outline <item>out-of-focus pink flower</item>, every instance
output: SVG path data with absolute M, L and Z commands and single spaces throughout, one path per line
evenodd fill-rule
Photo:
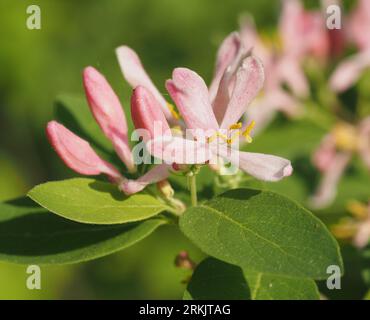
M 303 110 L 300 99 L 308 97 L 309 92 L 309 86 L 302 65 L 304 59 L 309 56 L 314 56 L 320 59 L 324 60 L 328 54 L 329 46 L 329 36 L 326 27 L 325 21 L 321 12 L 317 11 L 306 11 L 300 1 L 294 0 L 283 1 L 283 8 L 280 20 L 277 38 L 281 41 L 276 41 L 275 45 L 267 46 L 263 40 L 258 36 L 252 19 L 245 19 L 242 24 L 239 36 L 242 46 L 247 50 L 253 49 L 254 54 L 262 59 L 267 76 L 265 84 L 263 94 L 257 98 L 248 110 L 246 114 L 247 119 L 255 119 L 257 123 L 257 131 L 264 127 L 272 118 L 272 116 L 276 111 L 280 111 L 291 117 L 299 116 Z M 284 89 L 285 84 L 289 90 Z
M 328 36 L 325 21 L 323 15 L 320 11 L 306 11 L 303 6 L 302 2 L 298 0 L 283 0 L 283 8 L 280 20 L 279 30 L 283 43 L 283 48 L 285 53 L 299 59 L 307 55 L 313 55 L 319 58 L 325 58 L 328 52 Z
M 311 205 L 316 208 L 321 208 L 329 205 L 335 199 L 337 187 L 341 177 L 352 158 L 354 154 L 358 153 L 364 162 L 366 166 L 370 169 L 370 116 L 360 122 L 356 127 L 345 123 L 338 123 L 330 133 L 324 137 L 320 145 L 314 154 L 312 159 L 313 163 L 321 172 L 323 176 L 319 185 L 314 195 L 311 199 Z
M 264 79 L 264 74 L 261 62 L 253 56 L 246 56 L 240 63 L 232 75 L 228 74 L 228 81 L 223 82 L 222 78 L 230 71 L 226 68 L 218 86 L 226 86 L 219 90 L 225 90 L 225 95 L 222 100 L 224 104 L 212 105 L 212 98 L 204 81 L 197 73 L 185 68 L 176 68 L 171 79 L 166 82 L 167 89 L 178 108 L 188 129 L 195 131 L 194 152 L 201 150 L 201 154 L 206 154 L 208 158 L 219 157 L 224 159 L 237 166 L 244 171 L 261 180 L 276 181 L 292 174 L 292 168 L 289 160 L 270 155 L 245 152 L 241 152 L 232 146 L 234 133 L 238 136 L 243 134 L 250 139 L 249 134 L 251 127 L 241 132 L 241 123 L 237 123 L 250 103 L 262 87 Z M 206 132 L 205 140 L 201 141 L 195 133 L 200 131 Z M 158 152 L 157 156 L 167 161 L 166 157 Z M 151 145 L 158 143 L 163 141 L 156 140 Z M 226 132 L 229 136 L 219 132 Z M 203 156 L 202 162 L 206 160 Z M 181 138 L 177 138 L 179 143 Z
M 292 117 L 299 115 L 302 111 L 302 107 L 297 97 L 304 97 L 307 95 L 308 87 L 306 80 L 298 60 L 294 57 L 283 55 L 272 48 L 265 47 L 262 41 L 258 39 L 254 26 L 250 23 L 244 23 L 241 30 L 241 37 L 245 46 L 253 47 L 253 51 L 256 56 L 260 57 L 264 65 L 267 76 L 262 94 L 256 98 L 246 113 L 246 119 L 251 120 L 255 120 L 257 124 L 255 132 L 260 130 L 268 124 L 278 110 Z M 287 84 L 292 93 L 290 93 L 283 88 L 284 84 Z M 255 39 L 254 43 L 249 42 L 251 39 Z
M 167 120 L 171 124 L 178 124 L 178 116 L 174 109 L 172 105 L 167 102 L 159 91 L 154 84 L 146 72 L 137 54 L 134 50 L 127 46 L 121 46 L 116 49 L 116 53 L 122 73 L 126 80 L 131 86 L 134 89 L 139 86 L 147 88 L 155 98 L 160 105 L 163 112 Z
M 359 78 L 366 68 L 370 67 L 370 39 L 367 30 L 370 30 L 370 1 L 366 0 L 359 0 L 357 5 L 351 14 L 348 20 L 348 39 L 353 42 L 359 48 L 359 52 L 345 59 L 334 71 L 330 79 L 330 85 L 333 90 L 337 92 L 341 92 L 344 91 L 353 85 Z
M 347 206 L 348 212 L 353 216 L 351 217 L 342 218 L 337 224 L 332 227 L 332 231 L 337 238 L 344 239 L 351 239 L 354 246 L 360 249 L 363 248 L 369 244 L 370 236 L 370 201 L 367 205 L 357 201 L 350 201 Z
M 370 30 L 370 4 L 368 0 L 358 0 L 357 5 L 354 9 L 349 18 L 348 25 L 349 34 L 350 39 L 355 43 L 360 50 L 364 51 L 370 48 L 370 40 L 367 31 Z

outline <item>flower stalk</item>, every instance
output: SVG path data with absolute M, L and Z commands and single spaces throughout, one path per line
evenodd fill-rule
M 193 172 L 192 174 L 188 176 L 189 185 L 191 198 L 191 202 L 192 206 L 197 206 L 197 195 L 196 180 L 196 176 Z

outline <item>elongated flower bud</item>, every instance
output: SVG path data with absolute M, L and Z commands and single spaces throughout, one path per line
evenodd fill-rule
M 111 141 L 117 154 L 126 165 L 130 172 L 136 171 L 128 141 L 127 135 L 128 131 L 126 119 L 122 106 L 117 96 L 103 75 L 100 74 L 97 70 L 92 67 L 88 67 L 84 69 L 83 76 L 83 82 L 88 102 L 92 113 L 94 117 L 104 133 Z
M 116 168 L 99 157 L 91 147 L 88 142 L 80 138 L 62 125 L 55 121 L 52 121 L 48 123 L 46 131 L 47 132 L 47 136 L 52 146 L 67 166 L 78 173 L 86 175 L 92 175 L 105 174 L 113 181 L 117 183 L 122 181 L 124 179 Z
M 134 89 L 133 94 L 131 100 L 131 109 L 132 119 L 134 123 L 136 129 L 143 129 L 148 130 L 149 136 L 148 138 L 152 139 L 158 136 L 171 135 L 170 128 L 164 115 L 161 108 L 160 104 L 154 96 L 149 90 L 142 86 L 139 86 Z

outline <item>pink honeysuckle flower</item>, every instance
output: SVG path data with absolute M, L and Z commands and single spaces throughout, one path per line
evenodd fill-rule
M 329 205 L 335 199 L 337 187 L 341 177 L 344 173 L 353 156 L 357 153 L 361 158 L 370 171 L 370 116 L 360 122 L 356 127 L 345 123 L 340 123 L 336 125 L 332 131 L 324 137 L 320 145 L 314 154 L 312 159 L 313 163 L 316 167 L 323 175 L 320 183 L 314 195 L 310 200 L 312 207 L 317 208 L 322 208 Z
M 85 175 L 95 175 L 104 174 L 108 176 L 110 180 L 116 183 L 120 183 L 124 179 L 116 168 L 112 165 L 100 158 L 92 148 L 89 143 L 73 133 L 61 124 L 55 121 L 50 121 L 46 127 L 47 136 L 52 146 L 67 166 L 78 173 Z
M 353 216 L 343 218 L 335 225 L 331 228 L 333 233 L 337 238 L 344 239 L 351 239 L 354 246 L 360 249 L 365 247 L 369 244 L 370 238 L 370 202 L 367 204 L 351 200 L 347 206 L 347 211 Z
M 244 23 L 241 30 L 241 37 L 245 46 L 254 46 L 253 52 L 261 59 L 264 65 L 266 74 L 270 75 L 266 79 L 262 94 L 256 98 L 246 113 L 246 119 L 256 120 L 257 126 L 255 132 L 259 131 L 267 125 L 273 117 L 276 112 L 280 111 L 291 117 L 295 117 L 301 113 L 302 107 L 298 97 L 306 97 L 308 89 L 306 80 L 298 61 L 295 57 L 282 55 L 273 50 L 269 50 L 258 37 L 253 25 L 249 23 Z M 282 88 L 284 84 L 287 84 L 291 90 L 291 94 Z M 254 38 L 255 40 L 253 43 L 249 40 Z M 255 33 L 255 37 L 250 35 Z
M 337 92 L 341 92 L 344 91 L 350 87 L 358 80 L 365 69 L 370 67 L 370 39 L 366 31 L 370 29 L 370 1 L 366 0 L 359 0 L 357 5 L 351 14 L 348 21 L 348 40 L 354 42 L 359 49 L 359 52 L 345 59 L 334 71 L 330 79 L 330 85 L 333 90 Z
M 179 119 L 178 115 L 171 104 L 167 102 L 159 91 L 153 83 L 144 68 L 137 54 L 134 50 L 127 46 L 121 46 L 116 49 L 116 53 L 122 73 L 126 80 L 131 86 L 133 89 L 139 86 L 147 88 L 159 103 L 164 114 L 166 118 L 169 123 L 174 125 L 178 124 Z
M 130 172 L 135 172 L 136 169 L 130 149 L 128 139 L 128 130 L 126 118 L 120 102 L 117 96 L 103 75 L 101 75 L 94 67 L 86 67 L 83 72 L 83 82 L 88 103 L 91 111 L 95 119 L 106 136 L 112 143 L 117 154 L 126 165 Z
M 52 146 L 67 166 L 78 173 L 86 175 L 95 175 L 104 174 L 123 191 L 127 195 L 141 191 L 149 184 L 158 182 L 165 179 L 169 175 L 168 168 L 164 166 L 156 166 L 140 177 L 136 180 L 128 180 L 112 165 L 100 158 L 87 142 L 76 135 L 60 124 L 55 121 L 50 121 L 47 126 L 47 136 Z M 104 77 L 98 71 L 91 67 L 87 67 L 83 73 L 83 78 L 87 99 L 92 113 L 103 132 L 112 143 L 117 153 L 128 169 L 132 172 L 136 171 L 132 153 L 128 143 L 126 118 L 122 107 L 116 95 Z M 161 111 L 163 119 L 163 126 L 168 125 Z
M 164 153 L 167 161 L 169 161 L 156 165 L 141 177 L 135 180 L 133 179 L 123 181 L 120 186 L 127 194 L 141 191 L 148 185 L 154 183 L 162 182 L 167 179 L 171 172 L 176 171 L 177 165 L 186 164 L 204 163 L 210 160 L 205 144 L 197 141 L 187 140 L 172 133 L 161 107 L 160 103 L 155 97 L 150 90 L 143 86 L 139 86 L 134 89 L 131 101 L 131 112 L 134 124 L 139 135 L 141 129 L 145 129 L 141 138 L 147 143 L 148 149 L 153 156 L 161 157 L 164 149 L 169 153 Z M 153 143 L 153 141 L 157 141 L 161 139 L 161 143 Z
M 152 91 L 142 86 L 139 86 L 134 89 L 131 99 L 131 110 L 132 118 L 135 128 L 138 130 L 144 129 L 142 137 L 145 142 L 149 141 L 154 138 L 157 133 L 156 130 L 158 130 L 159 134 L 165 136 L 172 136 L 171 131 L 162 109 L 161 104 L 152 93 Z M 139 192 L 144 189 L 147 185 L 163 181 L 167 179 L 171 172 L 171 165 L 165 164 L 160 164 L 155 166 L 142 176 L 136 180 L 132 179 L 124 181 L 120 186 L 123 191 L 128 194 Z
M 353 240 L 354 245 L 359 248 L 363 248 L 364 247 L 369 243 L 370 237 L 370 204 L 368 204 L 367 211 L 367 215 L 365 219 L 358 224 L 358 228 Z
M 239 136 L 243 134 L 250 139 L 249 135 L 252 125 L 243 132 L 240 131 L 241 125 L 238 121 L 253 98 L 257 95 L 263 84 L 264 74 L 261 62 L 252 55 L 244 58 L 237 69 L 229 97 L 224 100 L 227 106 L 217 105 L 222 111 L 224 117 L 217 119 L 211 101 L 211 97 L 203 79 L 193 71 L 185 68 L 175 68 L 171 79 L 166 81 L 166 87 L 182 116 L 187 128 L 191 130 L 194 139 L 184 151 L 196 154 L 194 163 L 207 163 L 215 158 L 223 158 L 256 178 L 269 181 L 276 181 L 292 173 L 292 168 L 289 160 L 270 155 L 256 153 L 242 152 L 233 147 L 233 135 Z M 165 163 L 170 164 L 174 161 L 173 157 L 168 156 L 164 150 L 172 144 L 186 146 L 190 140 L 179 137 L 170 137 L 158 137 L 148 142 L 148 150 L 155 156 L 162 159 Z M 175 163 L 182 163 L 182 154 L 178 162 L 175 154 Z M 219 132 L 229 132 L 228 136 Z

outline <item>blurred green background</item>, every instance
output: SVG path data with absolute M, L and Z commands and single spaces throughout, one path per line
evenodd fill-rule
M 128 115 L 129 99 L 131 90 L 122 77 L 114 52 L 117 46 L 127 44 L 138 52 L 147 70 L 160 90 L 165 94 L 164 80 L 170 77 L 173 68 L 179 66 L 189 67 L 201 74 L 208 83 L 212 76 L 216 51 L 223 38 L 238 27 L 238 17 L 247 12 L 252 14 L 260 31 L 271 31 L 276 27 L 280 10 L 280 0 L 96 0 L 83 1 L 63 0 L 25 1 L 1 0 L 0 5 L 0 28 L 1 32 L 0 53 L 0 200 L 7 200 L 24 194 L 37 183 L 74 176 L 73 172 L 65 167 L 48 144 L 44 131 L 46 122 L 52 119 L 55 99 L 64 93 L 83 94 L 81 74 L 84 67 L 90 65 L 97 67 L 107 78 L 121 99 Z M 174 267 L 175 256 L 182 250 L 188 250 L 194 261 L 200 261 L 204 255 L 173 227 L 167 226 L 160 229 L 143 241 L 121 252 L 90 262 L 67 266 L 42 267 L 42 290 L 27 290 L 26 285 L 26 266 L 0 263 L 0 299 L 76 299 L 178 299 L 182 297 L 189 272 Z M 319 178 L 317 172 L 313 171 L 307 155 L 316 147 L 325 132 L 306 124 L 300 124 L 282 130 L 274 124 L 251 145 L 252 150 L 268 152 L 287 157 L 292 160 L 296 173 L 290 178 L 268 187 L 288 195 L 303 203 Z M 368 185 L 369 177 L 365 169 L 355 161 L 339 188 L 339 196 L 329 216 L 319 212 L 321 218 L 326 222 L 343 213 L 346 199 L 351 198 L 366 200 L 368 192 L 364 186 Z M 357 251 L 345 247 L 343 252 L 347 269 L 342 291 L 336 293 L 338 298 L 362 298 L 367 289 L 361 277 L 364 261 Z M 26 26 L 26 7 L 35 3 L 41 7 L 42 30 L 28 30 Z M 319 1 L 305 1 L 310 6 L 318 6 Z M 326 295 L 330 295 L 322 284 L 321 289 Z
M 82 68 L 91 64 L 105 74 L 127 108 L 129 99 L 130 89 L 122 77 L 113 51 L 118 45 L 127 44 L 137 51 L 152 78 L 164 93 L 163 84 L 175 66 L 187 66 L 202 74 L 207 80 L 211 78 L 217 46 L 228 33 L 238 28 L 238 17 L 245 12 L 252 13 L 258 25 L 267 28 L 273 27 L 278 19 L 279 1 L 263 0 L 256 1 L 238 0 L 138 0 L 79 1 L 67 0 L 24 1 L 2 0 L 0 4 L 0 28 L 1 32 L 0 53 L 0 200 L 10 199 L 22 195 L 35 184 L 48 180 L 64 178 L 74 174 L 66 169 L 47 143 L 44 132 L 45 123 L 52 118 L 54 101 L 57 96 L 64 93 L 83 93 L 81 77 Z M 94 261 L 77 265 L 42 267 L 42 290 L 26 290 L 26 266 L 22 266 L 0 263 L 0 299 L 77 298 L 85 299 L 90 298 L 172 299 L 181 298 L 185 286 L 182 282 L 189 273 L 174 267 L 174 257 L 180 250 L 187 249 L 194 260 L 199 261 L 203 256 L 174 227 L 164 227 L 144 241 L 122 252 Z M 35 3 L 41 7 L 42 30 L 28 30 L 26 26 L 26 7 Z

